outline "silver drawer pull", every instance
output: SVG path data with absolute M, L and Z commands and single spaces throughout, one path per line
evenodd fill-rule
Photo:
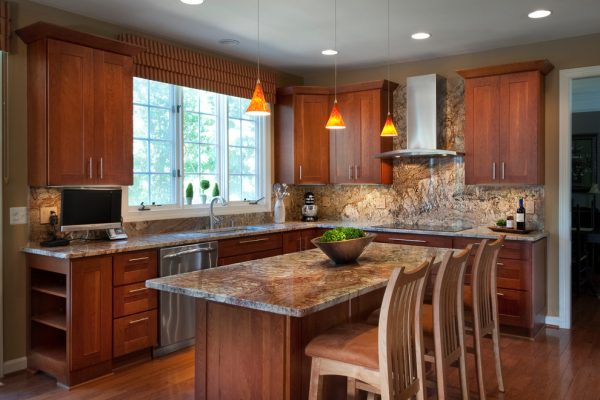
M 89 178 L 92 179 L 93 177 L 93 170 L 92 157 L 90 157 L 89 160 Z
M 206 248 L 200 248 L 183 251 L 177 253 L 166 255 L 161 258 L 166 259 L 168 259 L 182 256 L 191 254 L 208 252 L 212 252 L 217 250 L 218 249 L 212 247 L 208 247 Z
M 129 262 L 132 262 L 148 260 L 150 258 L 146 256 L 147 257 L 142 257 L 129 259 L 128 263 Z
M 128 290 L 130 291 L 128 292 L 129 294 L 136 293 L 146 291 L 149 289 L 147 288 L 139 288 L 137 289 Z
M 240 244 L 252 243 L 256 242 L 267 241 L 271 239 L 269 238 L 259 238 L 257 239 L 248 240 L 242 241 L 237 242 Z
M 504 294 L 499 292 L 497 292 L 497 296 L 504 296 Z
M 127 324 L 131 325 L 143 322 L 149 320 L 149 317 L 145 317 L 143 318 L 142 318 L 128 322 L 130 323 Z
M 427 241 L 423 240 L 409 239 L 393 238 L 389 238 L 390 241 L 395 241 L 413 243 L 424 243 L 422 244 L 428 243 Z
M 498 262 L 497 261 L 497 265 L 500 266 L 504 266 L 504 263 Z

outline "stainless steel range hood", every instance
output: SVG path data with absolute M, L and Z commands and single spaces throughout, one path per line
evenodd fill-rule
M 451 150 L 440 149 L 441 137 L 445 115 L 444 111 L 445 107 L 444 103 L 446 82 L 444 77 L 435 74 L 407 77 L 407 105 L 406 109 L 407 129 L 407 148 L 376 154 L 375 158 L 425 157 L 452 156 L 462 156 L 465 154 Z

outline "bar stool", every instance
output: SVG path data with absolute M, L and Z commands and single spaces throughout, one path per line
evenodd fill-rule
M 483 373 L 483 363 L 481 349 L 481 341 L 489 333 L 492 337 L 496 374 L 499 391 L 504 393 L 504 387 L 501 366 L 499 343 L 499 325 L 497 299 L 496 276 L 498 254 L 505 240 L 505 234 L 495 241 L 483 240 L 478 246 L 472 271 L 472 281 L 471 286 L 465 286 L 464 296 L 465 308 L 465 318 L 467 326 L 471 325 L 474 344 L 474 349 L 476 364 L 479 394 L 480 400 L 485 400 L 485 391 Z
M 356 380 L 363 382 L 376 393 L 380 393 L 384 400 L 396 400 L 413 398 L 424 399 L 425 395 L 424 384 L 423 338 L 421 327 L 421 307 L 423 302 L 424 288 L 433 259 L 421 263 L 418 269 L 407 273 L 403 267 L 393 271 L 385 292 L 378 326 L 361 323 L 344 324 L 314 338 L 306 347 L 306 354 L 312 358 L 310 381 L 309 400 L 316 400 L 322 397 L 323 375 L 338 375 L 348 377 L 349 387 L 353 389 Z M 353 398 L 356 393 L 352 389 L 349 394 L 349 398 Z

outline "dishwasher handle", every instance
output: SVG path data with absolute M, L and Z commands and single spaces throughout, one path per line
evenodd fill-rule
M 178 257 L 191 254 L 200 253 L 205 253 L 217 251 L 217 249 L 212 247 L 208 247 L 206 248 L 200 248 L 182 251 L 177 253 L 166 255 L 161 258 L 165 259 L 169 259 Z

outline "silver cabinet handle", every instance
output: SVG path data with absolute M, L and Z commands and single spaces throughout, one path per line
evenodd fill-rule
M 495 180 L 496 178 L 496 164 L 497 163 L 493 162 L 492 169 L 492 179 Z
M 303 250 L 302 246 L 303 248 L 302 243 L 302 238 L 298 238 L 298 247 L 299 251 L 302 251 Z
M 299 165 L 299 180 L 302 181 L 302 165 Z
M 504 296 L 504 294 L 499 292 L 497 292 L 497 296 L 501 296 L 499 297 Z
M 409 239 L 393 238 L 389 238 L 390 241 L 395 241 L 411 243 L 429 243 L 425 240 Z
M 505 164 L 503 161 L 501 164 L 501 179 L 504 180 L 505 178 Z
M 141 292 L 146 291 L 149 289 L 147 288 L 140 288 L 136 289 L 133 289 L 128 291 L 129 294 Z
M 129 259 L 128 263 L 129 262 L 132 262 L 148 260 L 149 258 L 147 255 L 146 257 L 142 257 Z
M 218 249 L 210 247 L 209 247 L 207 248 L 201 248 L 193 249 L 163 256 L 162 258 L 165 259 L 175 258 L 178 257 L 191 254 L 199 253 L 216 251 Z
M 143 318 L 142 318 L 128 322 L 130 323 L 127 324 L 131 325 L 143 322 L 149 320 L 149 317 L 145 317 Z
M 350 180 L 354 179 L 352 177 L 352 167 L 353 166 L 349 165 L 349 180 Z
M 93 177 L 93 170 L 92 157 L 90 157 L 89 160 L 89 178 L 92 179 Z
M 356 164 L 354 167 L 355 173 L 354 172 L 355 179 L 358 179 L 359 178 L 358 169 L 359 168 Z
M 103 159 L 101 156 L 100 161 L 100 179 L 103 179 Z
M 504 263 L 498 262 L 497 261 L 497 265 L 500 266 L 504 266 Z
M 259 239 L 255 239 L 240 241 L 237 243 L 241 244 L 252 243 L 256 242 L 267 241 L 271 239 L 269 238 L 257 238 Z

